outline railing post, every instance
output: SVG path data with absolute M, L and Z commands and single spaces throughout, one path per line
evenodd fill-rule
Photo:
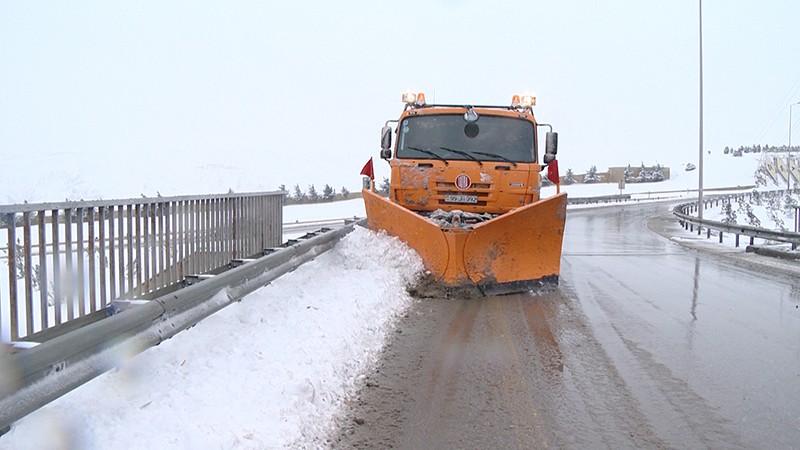
M 68 279 L 65 294 L 65 299 L 67 306 L 67 321 L 72 320 L 75 313 L 74 309 L 75 305 L 74 299 L 75 275 L 73 271 L 73 258 L 72 235 L 72 230 L 73 210 L 69 208 L 64 209 L 65 233 L 65 254 L 66 272 Z
M 121 294 L 126 293 L 135 294 L 134 290 L 135 288 L 133 273 L 134 275 L 134 257 L 135 249 L 134 245 L 135 239 L 138 239 L 138 218 L 136 227 L 134 230 L 133 219 L 134 205 L 128 205 L 126 209 L 127 235 L 128 236 L 127 243 L 127 269 L 125 275 L 127 275 L 127 289 L 121 289 Z
M 89 304 L 89 311 L 94 313 L 97 309 L 96 271 L 97 271 L 95 239 L 95 212 L 93 207 L 87 208 L 88 224 L 88 229 L 89 235 L 87 249 L 88 247 L 88 268 L 89 272 L 88 276 Z
M 796 206 L 794 208 L 795 217 L 794 224 L 794 231 L 797 232 L 800 230 L 800 207 Z
M 54 321 L 56 325 L 62 323 L 62 309 L 61 286 L 60 243 L 59 228 L 60 228 L 59 213 L 58 208 L 51 211 L 52 233 L 53 272 L 54 315 Z
M 34 328 L 33 315 L 33 290 L 32 267 L 31 221 L 30 212 L 23 212 L 23 255 L 24 271 L 25 293 L 26 329 L 26 334 L 31 334 Z
M 45 217 L 45 211 L 40 209 L 37 213 L 38 241 L 39 257 L 39 267 L 37 281 L 40 293 L 39 306 L 40 310 L 41 328 L 45 329 L 49 327 L 48 322 L 48 297 L 47 256 Z
M 100 310 L 106 307 L 108 303 L 107 284 L 107 274 L 106 231 L 106 207 L 100 206 L 98 209 L 97 221 L 99 226 L 98 228 L 99 242 L 99 288 Z M 113 273 L 113 266 L 110 271 Z
M 158 204 L 149 203 L 149 212 L 151 239 L 150 244 L 151 254 L 151 269 L 152 271 L 148 279 L 148 293 L 156 290 L 159 288 L 158 281 L 158 240 L 159 236 L 157 226 Z
M 143 263 L 143 259 L 142 242 L 142 205 L 137 204 L 135 208 L 135 252 L 136 250 L 135 259 L 135 274 L 136 272 L 135 285 L 136 293 L 142 296 L 145 292 L 143 282 L 142 268 L 147 262 Z M 145 238 L 145 248 L 146 246 L 146 236 Z
M 158 247 L 159 263 L 158 270 L 155 272 L 158 274 L 156 287 L 160 289 L 167 286 L 167 278 L 169 274 L 166 269 L 167 260 L 166 256 L 169 243 L 168 233 L 165 228 L 165 217 L 167 214 L 164 201 L 157 204 L 158 220 Z
M 109 297 L 111 301 L 117 298 L 116 293 L 116 273 L 117 275 L 116 266 L 117 259 L 116 250 L 116 244 L 115 227 L 116 223 L 115 206 L 111 205 L 108 209 L 108 228 L 109 232 L 108 237 L 109 246 L 108 255 L 109 268 L 108 272 L 109 278 Z
M 18 306 L 17 262 L 16 233 L 16 214 L 10 213 L 6 215 L 6 221 L 8 225 L 8 257 L 9 301 L 10 307 L 9 312 L 10 328 L 11 326 L 10 334 L 11 340 L 15 342 L 19 337 Z
M 85 272 L 84 227 L 84 208 L 79 207 L 76 208 L 77 228 L 76 232 L 77 236 L 77 268 L 78 278 L 77 282 L 78 312 L 78 317 L 83 317 L 86 313 L 85 277 L 84 279 Z

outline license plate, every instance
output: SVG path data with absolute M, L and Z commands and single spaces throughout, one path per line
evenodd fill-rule
M 473 195 L 453 194 L 445 195 L 445 202 L 452 203 L 459 203 L 476 204 L 478 201 L 477 196 Z

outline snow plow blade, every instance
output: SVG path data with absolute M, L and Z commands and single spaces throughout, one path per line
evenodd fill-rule
M 420 254 L 435 283 L 445 288 L 445 294 L 473 292 L 485 295 L 496 295 L 540 289 L 544 286 L 557 284 L 560 271 L 560 262 L 566 215 L 566 194 L 562 193 L 518 208 L 468 229 L 462 228 L 445 228 L 403 207 L 368 190 L 363 190 L 368 227 L 376 231 L 383 230 L 405 242 Z

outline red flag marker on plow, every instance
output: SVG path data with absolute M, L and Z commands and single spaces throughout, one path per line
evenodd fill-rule
M 558 163 L 555 159 L 548 164 L 548 170 L 547 177 L 552 183 L 556 184 L 557 188 L 557 192 L 560 191 L 560 180 L 558 170 Z
M 368 176 L 371 180 L 374 180 L 373 158 L 371 157 L 367 163 L 365 164 L 360 173 L 362 175 Z
M 372 191 L 375 192 L 374 179 L 374 175 L 373 158 L 371 157 L 361 170 L 360 174 L 366 176 L 370 178 L 370 186 Z

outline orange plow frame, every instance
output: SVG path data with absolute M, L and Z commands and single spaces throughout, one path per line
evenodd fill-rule
M 537 288 L 545 284 L 556 284 L 560 273 L 560 262 L 566 215 L 566 193 L 561 193 L 543 200 L 524 206 L 468 229 L 441 227 L 416 213 L 401 206 L 368 190 L 363 190 L 368 226 L 373 231 L 383 230 L 405 242 L 419 253 L 426 267 L 439 283 L 452 290 L 477 289 L 485 295 L 493 295 L 524 291 Z

